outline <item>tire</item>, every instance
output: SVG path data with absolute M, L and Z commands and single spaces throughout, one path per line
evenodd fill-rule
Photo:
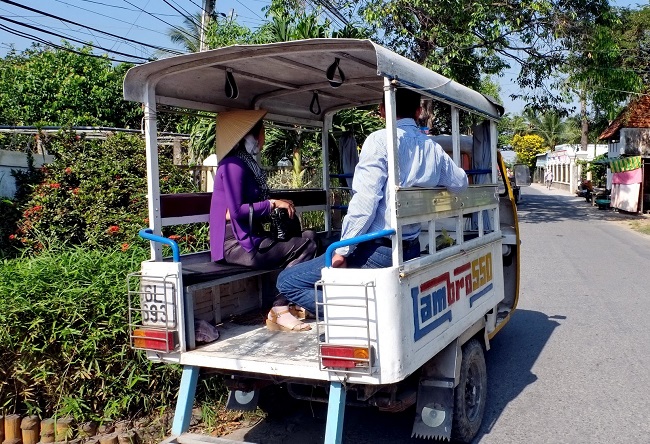
M 459 385 L 455 388 L 454 399 L 454 408 L 452 430 L 452 439 L 461 443 L 470 443 L 479 431 L 485 410 L 487 395 L 487 372 L 483 349 L 478 339 L 472 339 L 463 346 Z

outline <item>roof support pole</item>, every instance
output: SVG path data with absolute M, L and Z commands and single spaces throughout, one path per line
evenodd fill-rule
M 161 235 L 162 221 L 161 222 L 160 203 L 159 172 L 157 141 L 157 126 L 155 85 L 147 84 L 144 105 L 145 141 L 146 145 L 146 162 L 147 174 L 149 226 L 153 231 L 153 235 Z M 151 248 L 151 259 L 154 261 L 162 261 L 162 244 L 155 242 L 150 242 Z
M 396 191 L 399 186 L 399 173 L 398 156 L 397 135 L 395 89 L 390 78 L 384 77 L 385 113 L 387 136 L 387 145 L 388 177 L 386 187 L 388 187 L 388 201 L 396 202 Z M 396 211 L 392 211 L 390 225 L 395 228 L 395 237 L 393 238 L 392 257 L 393 265 L 401 264 L 402 252 L 402 228 L 398 224 Z
M 330 196 L 331 182 L 329 168 L 329 135 L 332 127 L 333 113 L 327 113 L 324 117 L 322 132 L 322 165 L 323 189 L 325 190 L 327 198 L 326 208 L 324 220 L 325 224 L 325 230 L 330 237 L 332 227 L 331 220 L 332 216 L 331 211 L 332 200 Z

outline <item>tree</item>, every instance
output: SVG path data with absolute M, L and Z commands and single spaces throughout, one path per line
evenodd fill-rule
M 202 24 L 202 14 L 200 11 L 190 15 L 185 15 L 183 19 L 183 27 L 172 27 L 168 29 L 167 33 L 171 41 L 176 44 L 181 45 L 186 51 L 191 53 L 200 51 L 200 39 Z
M 543 153 L 547 150 L 547 146 L 544 144 L 544 140 L 541 136 L 531 134 L 522 136 L 518 135 L 515 135 L 512 140 L 512 146 L 517 155 L 517 161 L 528 165 L 531 171 L 534 171 L 536 163 L 536 156 Z
M 630 70 L 640 77 L 643 85 L 650 85 L 650 6 L 646 5 L 637 10 L 621 9 L 621 21 L 620 34 L 618 37 L 618 41 L 621 53 L 622 69 Z
M 75 48 L 64 42 L 65 49 L 44 48 L 38 45 L 34 45 L 21 53 L 11 52 L 0 62 L 0 124 L 11 125 L 83 125 L 96 126 L 139 127 L 142 113 L 139 105 L 122 99 L 122 84 L 125 73 L 131 65 L 125 64 L 112 65 L 111 61 L 103 57 L 92 57 L 92 47 Z
M 546 146 L 553 150 L 555 146 L 564 143 L 575 143 L 579 137 L 578 129 L 574 126 L 573 121 L 564 121 L 558 112 L 550 111 L 545 112 L 540 115 L 529 109 L 527 109 L 524 114 L 528 122 L 529 131 L 528 132 L 542 137 Z
M 206 30 L 206 41 L 208 48 L 213 49 L 236 44 L 240 44 L 261 43 L 259 36 L 248 28 L 237 23 L 230 18 L 219 16 L 215 16 L 209 23 Z
M 499 136 L 498 145 L 501 147 L 510 146 L 512 139 L 515 135 L 520 135 L 527 134 L 530 129 L 529 123 L 525 117 L 521 115 L 511 115 L 510 113 L 506 113 L 498 123 L 497 126 Z
M 525 94 L 512 94 L 513 97 L 522 95 L 534 106 L 543 108 L 560 102 L 562 98 L 548 88 L 547 79 L 566 63 L 568 55 L 564 37 L 580 32 L 588 32 L 585 28 L 571 28 L 572 24 L 578 20 L 595 23 L 608 7 L 607 0 L 518 0 L 503 2 L 484 0 L 461 2 L 450 0 L 363 0 L 360 7 L 361 13 L 377 32 L 376 36 L 388 47 L 395 48 L 406 56 L 463 84 L 476 89 L 480 83 L 481 75 L 499 74 L 506 68 L 521 66 L 518 84 L 529 92 Z
M 632 18 L 626 14 L 617 14 L 616 10 L 611 9 L 606 11 L 593 23 L 578 19 L 574 21 L 573 30 L 565 32 L 569 55 L 565 69 L 568 76 L 565 83 L 568 89 L 578 95 L 580 103 L 580 122 L 581 136 L 580 141 L 583 149 L 587 149 L 589 128 L 588 103 L 598 112 L 602 110 L 612 117 L 616 114 L 622 101 L 626 100 L 630 93 L 639 91 L 642 87 L 642 78 L 636 69 L 625 65 L 626 55 L 631 48 L 624 48 L 626 39 L 622 37 Z M 634 38 L 643 41 L 643 33 L 633 33 Z M 636 58 L 631 64 L 637 66 Z

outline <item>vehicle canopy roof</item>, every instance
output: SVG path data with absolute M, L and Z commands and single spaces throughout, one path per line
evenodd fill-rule
M 347 39 L 310 39 L 259 45 L 236 45 L 208 51 L 172 57 L 130 68 L 124 80 L 124 99 L 146 103 L 148 94 L 155 93 L 156 104 L 215 112 L 233 109 L 267 109 L 269 120 L 319 125 L 327 113 L 342 109 L 379 103 L 383 95 L 384 77 L 397 81 L 400 85 L 419 90 L 423 94 L 466 110 L 478 113 L 490 119 L 498 119 L 503 111 L 502 107 L 483 95 L 428 69 L 369 40 Z M 225 91 L 229 72 L 237 87 L 238 97 L 229 98 Z M 328 69 L 336 76 L 334 80 L 343 80 L 341 86 L 333 87 L 328 79 Z M 314 98 L 317 93 L 318 107 Z

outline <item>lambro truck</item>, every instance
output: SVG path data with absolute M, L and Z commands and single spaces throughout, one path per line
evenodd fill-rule
M 131 346 L 144 350 L 150 360 L 181 365 L 183 369 L 170 442 L 186 443 L 198 439 L 187 432 L 200 369 L 223 374 L 229 392 L 228 407 L 244 410 L 255 409 L 261 389 L 278 383 L 296 397 L 327 402 L 325 443 L 341 443 L 346 402 L 397 412 L 416 404 L 412 436 L 470 442 L 478 432 L 486 405 L 487 377 L 484 355 L 492 339 L 509 320 L 517 306 L 520 256 L 516 204 L 497 147 L 497 122 L 504 111 L 495 101 L 368 40 L 346 39 L 313 39 L 260 45 L 238 45 L 162 59 L 129 69 L 124 81 L 124 98 L 143 104 L 147 163 L 149 227 L 141 229 L 140 236 L 150 241 L 151 257 L 129 279 Z M 211 262 L 209 251 L 182 255 L 176 241 L 162 235 L 164 227 L 208 221 L 211 192 L 166 195 L 160 194 L 157 137 L 157 113 L 172 109 L 211 115 L 231 109 L 266 109 L 265 126 L 316 132 L 322 135 L 322 188 L 273 191 L 273 197 L 292 199 L 299 213 L 321 212 L 325 224 L 319 235 L 330 240 L 319 286 L 323 293 L 311 331 L 298 333 L 270 332 L 263 324 L 264 305 L 276 295 L 275 280 L 279 270 L 257 270 Z M 390 229 L 336 242 L 337 228 L 332 215 L 344 210 L 335 188 L 340 186 L 330 162 L 333 115 L 350 108 L 370 109 L 385 99 L 388 154 Z M 443 188 L 400 187 L 396 140 L 395 87 L 411 88 L 446 114 L 447 132 L 433 137 L 468 174 L 470 185 L 463 193 L 453 194 Z M 331 261 L 335 248 L 389 236 L 392 244 L 392 267 L 382 269 L 332 268 Z M 404 262 L 401 238 L 404 224 L 421 224 L 421 256 Z M 221 337 L 210 343 L 198 342 L 195 327 L 200 320 L 217 327 Z

